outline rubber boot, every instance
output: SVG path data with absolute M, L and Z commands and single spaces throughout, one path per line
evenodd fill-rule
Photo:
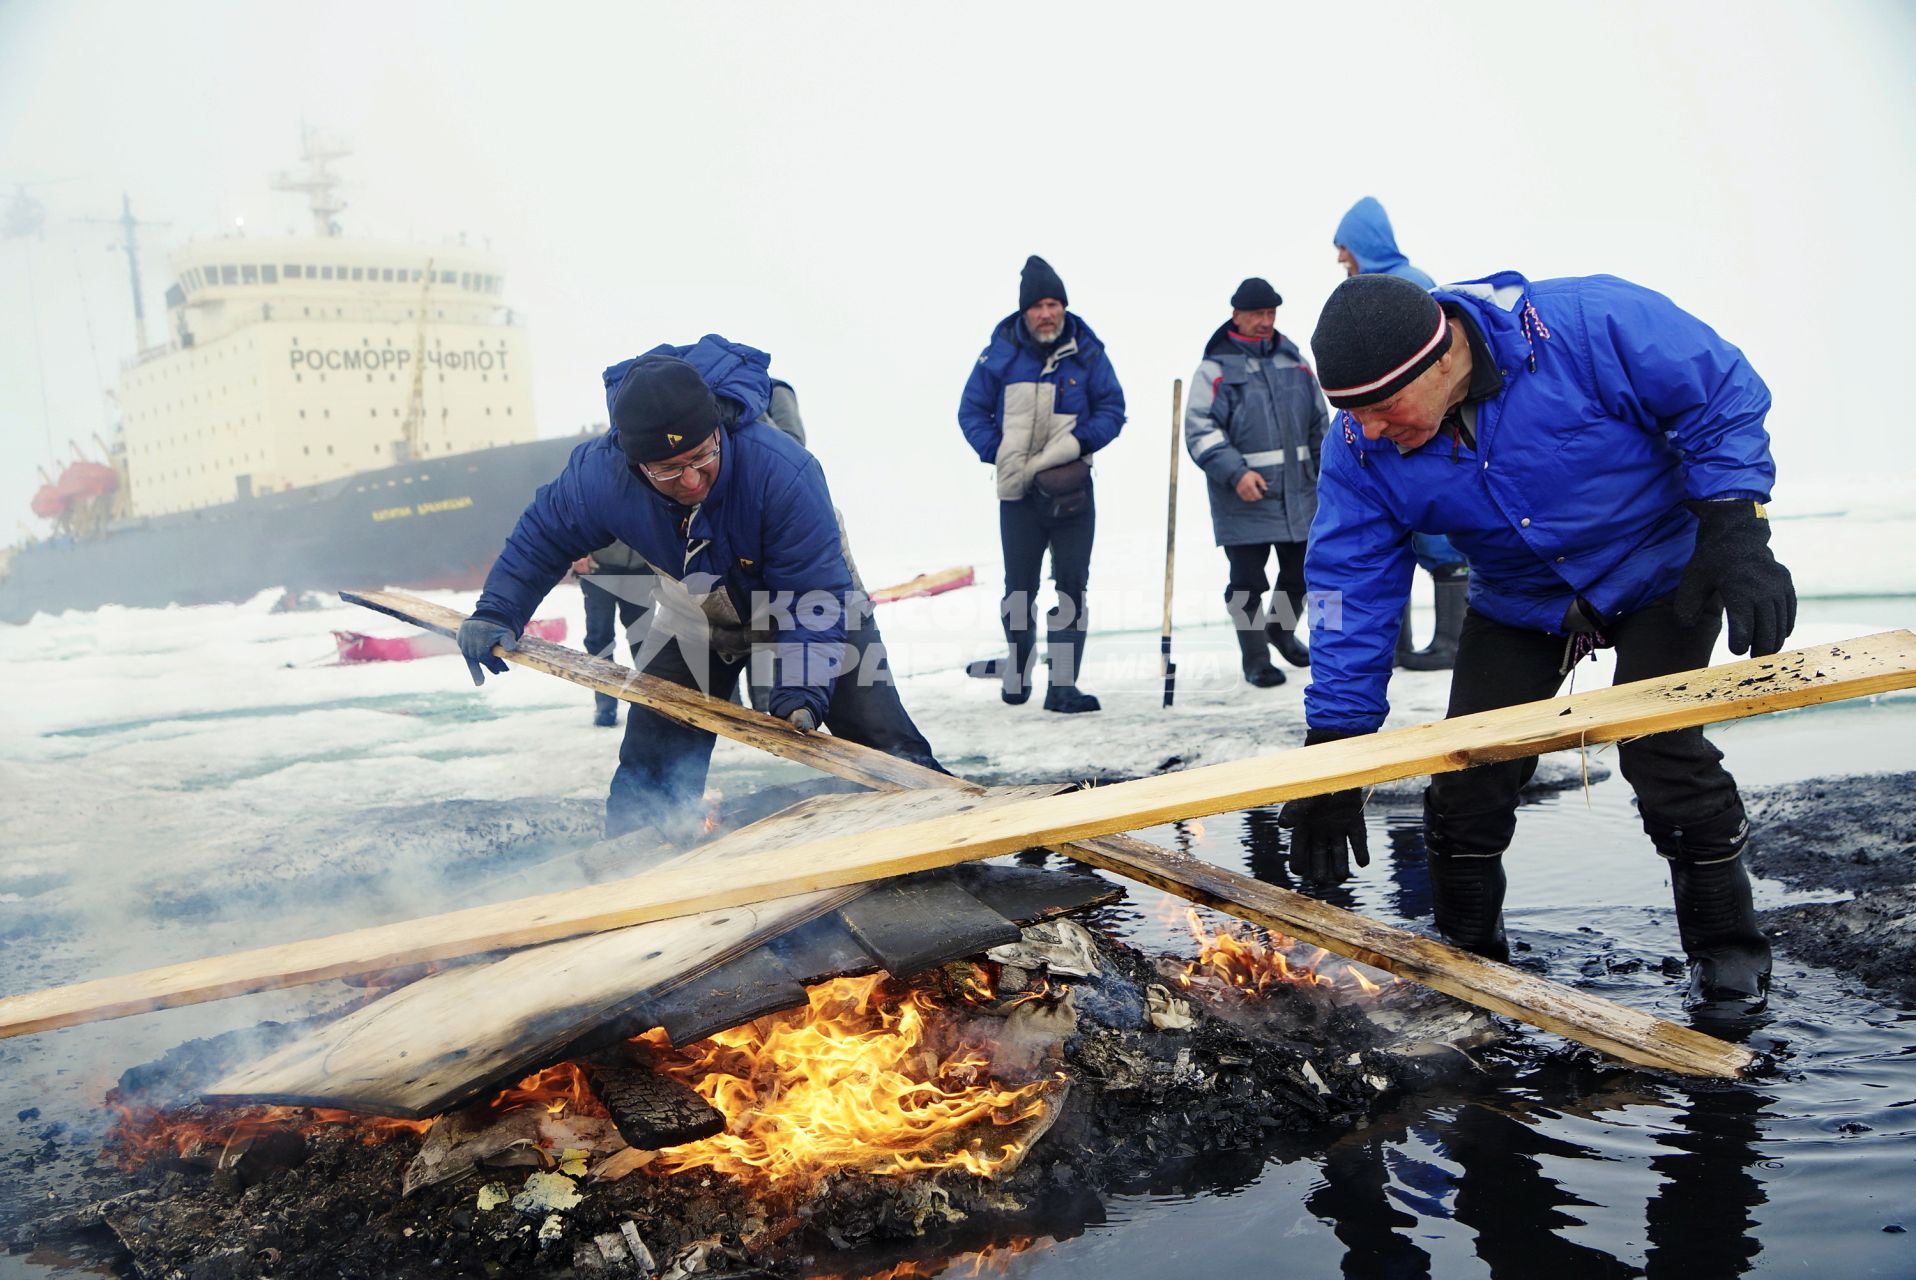
M 1101 704 L 1095 696 L 1081 692 L 1076 685 L 1086 634 L 1082 628 L 1052 629 L 1047 635 L 1050 676 L 1044 703 L 1044 710 L 1069 714 L 1101 711 Z
M 1739 850 L 1730 856 L 1709 861 L 1675 858 L 1669 864 L 1680 938 L 1689 963 L 1689 983 L 1685 998 L 1685 1008 L 1700 1019 L 1732 1019 L 1760 1014 L 1766 1006 L 1771 973 L 1770 945 L 1756 923 L 1749 878 Z
M 618 723 L 617 709 L 619 700 L 609 695 L 595 692 L 595 706 L 594 725 L 598 727 L 615 727 Z
M 1226 592 L 1227 614 L 1231 621 L 1240 651 L 1242 674 L 1247 683 L 1260 688 L 1275 687 L 1286 683 L 1285 674 L 1270 662 L 1266 633 L 1262 626 L 1259 611 L 1261 596 L 1257 594 Z
M 1502 922 L 1502 907 L 1507 883 L 1500 855 L 1441 855 L 1431 850 L 1428 857 L 1434 922 L 1439 933 L 1454 945 L 1496 961 L 1508 962 L 1509 949 Z
M 1274 619 L 1268 619 L 1265 625 L 1266 636 L 1271 646 L 1275 648 L 1284 661 L 1295 667 L 1308 668 L 1311 663 L 1308 649 L 1297 637 L 1295 626 L 1287 626 Z
M 1406 668 L 1415 651 L 1412 639 L 1412 611 L 1408 601 L 1403 608 L 1400 623 L 1400 628 L 1395 647 L 1393 661 L 1397 668 Z
M 1412 651 L 1407 655 L 1400 654 L 1397 664 L 1406 669 L 1420 671 L 1453 669 L 1468 599 L 1469 580 L 1466 572 L 1454 576 L 1438 577 L 1435 582 L 1435 600 L 1436 622 L 1432 641 L 1426 648 Z
M 1001 684 L 1001 698 L 1007 704 L 1020 705 L 1028 701 L 1031 693 L 1033 667 L 1036 655 L 1036 639 L 1034 630 L 1029 627 L 1014 629 L 1008 626 L 1006 630 L 1008 658 L 996 660 Z

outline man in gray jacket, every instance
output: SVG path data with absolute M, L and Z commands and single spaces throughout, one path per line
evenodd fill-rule
M 1309 666 L 1308 649 L 1296 638 L 1305 594 L 1304 563 L 1309 529 L 1317 508 L 1318 454 L 1330 417 L 1314 375 L 1293 343 L 1275 330 L 1275 312 L 1282 298 L 1266 280 L 1254 277 L 1244 280 L 1231 298 L 1232 318 L 1212 334 L 1193 380 L 1184 420 L 1187 450 L 1206 474 L 1216 543 L 1224 549 L 1230 568 L 1225 600 L 1238 639 L 1244 678 L 1257 688 L 1284 684 L 1286 675 L 1269 661 L 1269 645 L 1293 666 Z M 1270 611 L 1260 609 L 1269 583 L 1265 567 L 1273 550 L 1279 563 Z

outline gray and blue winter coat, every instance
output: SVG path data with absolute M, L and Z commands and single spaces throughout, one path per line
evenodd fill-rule
M 1446 430 L 1407 453 L 1388 440 L 1367 441 L 1348 412 L 1339 414 L 1326 449 L 1306 570 L 1313 596 L 1312 675 L 1305 706 L 1310 727 L 1362 733 L 1376 730 L 1385 718 L 1393 648 L 1413 572 L 1412 531 L 1444 533 L 1470 558 L 1470 608 L 1499 624 L 1561 635 L 1566 612 L 1579 597 L 1605 622 L 1625 616 L 1674 591 L 1694 549 L 1697 522 L 1685 500 L 1768 499 L 1775 472 L 1764 422 L 1772 401 L 1768 389 L 1739 349 L 1659 293 L 1609 275 L 1530 282 L 1513 271 L 1435 290 L 1440 305 L 1477 325 L 1503 384 L 1475 406 L 1474 441 Z
M 707 497 L 695 508 L 674 503 L 629 469 L 615 428 L 575 448 L 562 475 L 538 489 L 492 568 L 474 614 L 520 630 L 573 560 L 616 539 L 634 548 L 660 577 L 662 598 L 677 583 L 709 613 L 745 623 L 778 647 L 770 711 L 782 717 L 803 706 L 822 724 L 842 655 L 852 583 L 825 479 L 818 461 L 779 429 L 761 420 L 771 392 L 767 354 L 713 334 L 688 347 L 662 345 L 643 354 L 677 355 L 694 365 L 717 396 L 738 406 L 737 424 L 723 429 L 721 468 Z M 612 366 L 603 374 L 609 405 L 626 373 L 641 356 Z
M 1382 205 L 1373 197 L 1366 196 L 1353 205 L 1340 222 L 1334 237 L 1334 244 L 1349 250 L 1363 274 L 1389 274 L 1410 280 L 1427 290 L 1436 287 L 1432 277 L 1412 264 L 1398 248 L 1388 216 Z
M 1305 542 L 1317 509 L 1316 484 L 1323 440 L 1330 416 L 1316 379 L 1295 345 L 1281 334 L 1257 343 L 1238 336 L 1228 321 L 1212 335 L 1193 380 L 1183 424 L 1187 450 L 1205 474 L 1217 546 Z M 1250 470 L 1257 470 L 1268 483 L 1264 499 L 1246 503 L 1236 492 L 1237 481 Z
M 963 435 L 982 461 L 996 465 L 998 498 L 1011 502 L 1026 497 L 1037 473 L 1098 451 L 1118 436 L 1125 421 L 1125 397 L 1102 343 L 1081 318 L 1067 311 L 1065 329 L 1052 345 L 1039 344 L 1028 334 L 1021 313 L 1013 313 L 998 324 L 972 370 L 964 390 L 958 415 Z

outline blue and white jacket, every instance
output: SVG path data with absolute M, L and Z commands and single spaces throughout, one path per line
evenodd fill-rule
M 1628 614 L 1673 591 L 1694 550 L 1696 523 L 1684 500 L 1768 497 L 1775 478 L 1765 421 L 1771 394 L 1739 350 L 1661 294 L 1609 275 L 1529 282 L 1514 271 L 1436 289 L 1437 300 L 1474 320 L 1502 377 L 1502 390 L 1477 404 L 1473 444 L 1444 431 L 1408 453 L 1386 440 L 1367 441 L 1349 413 L 1339 413 L 1326 444 L 1305 575 L 1324 611 L 1312 621 L 1312 683 L 1305 694 L 1311 727 L 1369 733 L 1385 720 L 1393 649 L 1413 570 L 1411 531 L 1445 534 L 1470 559 L 1470 608 L 1506 625 L 1559 635 L 1567 609 L 1579 596 L 1605 621 Z
M 1035 342 L 1026 331 L 1021 313 L 1014 313 L 999 323 L 974 366 L 964 390 L 958 416 L 963 435 L 982 461 L 996 465 L 998 498 L 1009 501 L 1025 498 L 1037 473 L 1098 451 L 1117 437 L 1125 420 L 1125 398 L 1102 343 L 1080 317 L 1067 311 L 1066 328 L 1050 346 Z

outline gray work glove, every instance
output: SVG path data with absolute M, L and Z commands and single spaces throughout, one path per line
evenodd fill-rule
M 1350 858 L 1353 853 L 1358 867 L 1367 867 L 1370 861 L 1363 815 L 1363 794 L 1360 787 L 1328 794 L 1294 799 L 1285 803 L 1279 814 L 1279 825 L 1291 831 L 1289 859 L 1292 872 L 1305 881 L 1322 884 L 1337 883 L 1351 878 Z M 1312 729 L 1307 732 L 1305 746 L 1361 735 L 1332 730 Z
M 478 617 L 470 617 L 461 624 L 457 637 L 459 648 L 466 661 L 475 686 L 483 685 L 485 676 L 482 667 L 496 674 L 505 674 L 509 664 L 491 652 L 495 646 L 509 651 L 517 649 L 519 638 L 512 630 L 502 624 Z
M 801 707 L 794 710 L 785 717 L 788 723 L 800 733 L 809 734 L 814 732 L 817 728 L 817 722 L 810 708 Z
M 1679 622 L 1692 626 L 1720 606 L 1726 614 L 1730 652 L 1761 657 L 1778 652 L 1794 627 L 1798 602 L 1790 574 L 1769 549 L 1770 525 L 1760 504 L 1747 499 L 1685 502 L 1699 520 L 1695 549 L 1676 590 L 1672 605 Z

